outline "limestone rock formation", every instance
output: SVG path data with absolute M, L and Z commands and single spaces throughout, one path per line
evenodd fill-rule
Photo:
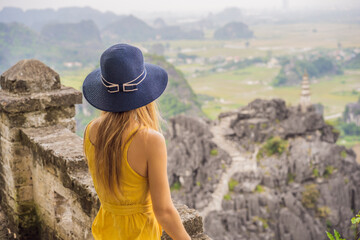
M 360 126 L 360 99 L 359 97 L 359 102 L 354 103 L 350 103 L 346 105 L 344 114 L 343 115 L 344 121 L 347 123 L 353 123 L 357 125 L 358 126 Z
M 169 179 L 172 187 L 173 198 L 198 210 L 205 219 L 205 230 L 212 239 L 285 239 L 306 239 L 311 240 L 326 239 L 325 230 L 337 229 L 344 237 L 351 239 L 352 233 L 350 220 L 354 213 L 360 211 L 360 167 L 355 158 L 355 153 L 351 150 L 336 144 L 338 133 L 330 126 L 325 123 L 321 115 L 317 113 L 313 107 L 309 107 L 306 112 L 302 113 L 300 107 L 287 107 L 282 99 L 265 100 L 257 99 L 244 107 L 232 112 L 222 113 L 216 122 L 203 122 L 194 118 L 182 117 L 171 120 L 171 127 L 168 133 Z M 216 154 L 212 149 L 217 149 Z M 177 180 L 181 183 L 176 185 Z

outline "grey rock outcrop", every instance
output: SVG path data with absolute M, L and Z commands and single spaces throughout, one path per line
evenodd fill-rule
M 225 171 L 225 166 L 230 164 L 230 158 L 223 149 L 218 148 L 211 140 L 212 134 L 209 130 L 209 123 L 197 118 L 182 116 L 178 116 L 170 120 L 169 127 L 166 138 L 169 140 L 167 144 L 169 161 L 168 162 L 168 176 L 172 191 L 172 195 L 181 202 L 192 206 L 197 209 L 201 209 L 205 207 L 211 199 L 211 195 L 214 191 L 216 186 L 219 182 L 221 174 Z
M 244 107 L 232 112 L 222 113 L 216 122 L 201 122 L 196 119 L 184 117 L 171 120 L 173 131 L 169 132 L 170 140 L 168 144 L 169 168 L 170 184 L 176 183 L 176 179 L 185 179 L 180 189 L 172 191 L 173 198 L 199 210 L 205 218 L 205 231 L 214 239 L 268 239 L 293 240 L 302 239 L 317 240 L 326 238 L 325 230 L 337 229 L 346 239 L 352 236 L 351 224 L 350 220 L 354 213 L 360 211 L 360 166 L 356 163 L 354 151 L 336 144 L 338 133 L 332 126 L 326 124 L 320 114 L 311 106 L 304 114 L 298 107 L 287 107 L 282 99 L 265 100 L 257 99 Z M 222 185 L 224 194 L 220 199 L 213 191 Z M 217 149 L 218 155 L 215 157 L 210 154 L 211 149 Z M 206 181 L 207 177 L 216 175 L 218 180 Z M 234 165 L 240 155 L 243 159 L 240 165 Z M 213 201 L 217 201 L 222 206 L 218 208 Z M 222 135 L 221 139 L 213 133 Z
M 346 105 L 345 111 L 343 115 L 344 121 L 347 123 L 354 123 L 358 126 L 360 126 L 360 101 L 356 103 L 350 103 Z

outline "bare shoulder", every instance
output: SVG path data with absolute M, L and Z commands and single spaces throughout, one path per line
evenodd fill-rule
M 145 156 L 148 162 L 159 162 L 160 159 L 162 159 L 166 162 L 167 154 L 165 138 L 162 133 L 152 129 L 145 128 L 140 130 L 139 133 L 141 140 L 140 140 L 144 150 Z
M 160 147 L 164 145 L 165 145 L 165 138 L 162 133 L 159 132 L 153 129 L 148 128 L 144 128 L 144 129 L 139 130 L 139 134 L 144 143 L 144 145 L 152 147 Z

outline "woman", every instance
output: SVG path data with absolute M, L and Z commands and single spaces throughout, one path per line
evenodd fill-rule
M 168 81 L 167 73 L 161 67 L 144 62 L 142 53 L 138 48 L 125 44 L 117 44 L 107 49 L 100 58 L 100 67 L 89 74 L 83 82 L 83 94 L 87 101 L 96 108 L 102 110 L 101 116 L 90 122 L 84 133 L 84 152 L 88 162 L 89 168 L 101 205 L 92 225 L 92 233 L 95 239 L 109 240 L 160 239 L 163 229 L 174 239 L 190 239 L 172 202 L 167 177 L 167 156 L 165 140 L 160 131 L 158 111 L 155 100 L 164 92 Z

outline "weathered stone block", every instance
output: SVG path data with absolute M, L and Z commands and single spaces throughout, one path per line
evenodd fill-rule
M 3 123 L 4 122 L 0 121 L 0 134 L 1 138 L 4 138 L 11 142 L 18 141 L 20 141 L 19 136 L 20 136 L 19 129 L 15 128 L 11 128 Z
M 0 89 L 0 111 L 2 111 L 10 113 L 14 113 L 18 112 L 23 113 L 36 111 L 43 110 L 49 107 L 62 107 L 69 106 L 82 103 L 82 96 L 80 92 L 70 87 L 66 87 L 62 86 L 59 90 L 41 93 L 35 93 L 27 95 L 20 96 L 8 93 L 5 91 Z
M 13 66 L 2 74 L 0 80 L 0 84 L 2 89 L 9 92 L 14 93 L 23 93 L 40 92 L 52 90 L 60 88 L 60 78 L 59 74 L 38 60 L 34 59 L 26 59 L 20 61 Z
M 16 196 L 18 201 L 28 201 L 33 200 L 33 188 L 30 184 L 30 186 L 24 186 L 18 187 L 16 188 L 17 192 L 17 196 Z
M 75 116 L 75 106 L 67 106 L 65 107 L 51 107 L 45 110 L 31 112 L 25 113 L 2 113 L 2 118 L 3 122 L 8 128 L 12 129 L 16 128 L 18 132 L 18 128 L 26 128 L 46 126 L 51 126 L 56 124 L 60 124 L 67 128 L 71 129 L 74 127 L 72 121 L 74 121 L 73 117 Z

